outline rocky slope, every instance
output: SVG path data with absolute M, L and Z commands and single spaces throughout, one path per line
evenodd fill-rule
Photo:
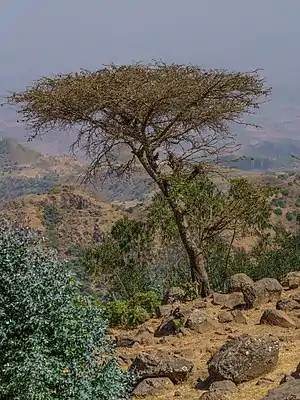
M 300 299 L 300 271 L 294 275 L 290 274 L 282 286 L 275 280 L 265 279 L 255 283 L 247 284 L 253 296 L 249 296 L 247 290 L 230 294 L 216 294 L 206 301 L 198 300 L 186 303 L 177 302 L 160 306 L 157 313 L 162 317 L 152 320 L 134 331 L 124 331 L 116 330 L 111 333 L 117 337 L 118 353 L 125 368 L 135 366 L 143 380 L 135 390 L 135 398 L 168 400 L 175 398 L 183 400 L 197 400 L 201 399 L 212 400 L 285 400 L 298 399 L 300 384 Z M 172 301 L 177 300 L 173 293 Z

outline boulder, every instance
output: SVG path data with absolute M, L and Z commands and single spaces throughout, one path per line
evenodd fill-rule
M 194 366 L 193 362 L 186 359 L 182 357 L 177 357 L 173 355 L 166 354 L 154 352 L 146 352 L 138 355 L 135 359 L 131 365 L 130 370 L 132 371 L 136 371 L 140 379 L 151 378 L 165 377 L 170 379 L 175 384 L 186 380 L 190 374 Z
M 185 302 L 186 300 L 186 294 L 185 290 L 179 287 L 172 287 L 165 293 L 162 304 L 171 304 L 177 302 Z
M 175 335 L 179 333 L 180 333 L 180 329 L 185 326 L 185 322 L 187 319 L 187 315 L 189 315 L 191 311 L 186 311 L 184 312 L 179 306 L 172 311 L 170 315 L 163 320 L 161 324 L 158 328 L 155 333 L 155 336 L 159 337 L 164 336 Z
M 270 336 L 250 336 L 246 334 L 229 341 L 222 346 L 211 358 L 208 363 L 208 369 L 211 380 L 215 381 L 224 380 L 230 380 L 237 384 L 242 382 L 251 380 L 259 377 L 264 374 L 271 372 L 276 366 L 278 362 L 279 350 L 279 341 L 277 338 Z
M 246 285 L 254 286 L 254 281 L 247 275 L 243 273 L 238 273 L 231 276 L 229 282 L 229 291 L 232 292 L 243 292 L 243 287 Z
M 254 284 L 252 285 L 245 284 L 243 288 L 243 293 L 247 309 L 248 308 L 249 309 L 253 308 L 257 308 L 261 306 L 269 301 L 269 297 L 268 293 L 263 285 L 259 284 L 259 285 Z
M 281 285 L 277 279 L 271 278 L 264 278 L 259 280 L 253 285 L 257 288 L 255 289 L 259 291 L 265 290 L 267 295 L 267 301 L 278 301 L 281 297 L 281 296 L 283 289 L 282 285 Z
M 213 304 L 216 305 L 220 305 L 224 307 L 229 309 L 233 309 L 237 307 L 241 307 L 245 305 L 245 302 L 243 293 L 239 292 L 229 293 L 229 294 L 214 292 L 213 295 Z
M 234 322 L 238 323 L 239 324 L 247 324 L 247 320 L 243 313 L 241 312 L 243 311 L 237 310 L 233 310 L 231 313 L 233 317 Z
M 282 286 L 286 288 L 293 289 L 300 287 L 300 271 L 295 271 L 287 274 L 286 276 L 282 281 Z
M 260 320 L 260 324 L 262 324 L 278 326 L 285 328 L 295 328 L 296 324 L 284 311 L 272 309 L 268 309 L 263 312 L 263 313 Z
M 237 387 L 235 383 L 230 380 L 223 380 L 221 381 L 216 381 L 212 383 L 209 387 L 209 388 L 210 391 L 214 391 L 226 394 L 235 392 L 237 389 Z
M 202 334 L 219 328 L 219 325 L 218 321 L 211 317 L 206 314 L 203 310 L 199 309 L 194 309 L 189 315 L 185 323 L 185 327 Z
M 156 307 L 156 316 L 159 318 L 164 318 L 170 315 L 172 312 L 174 308 L 174 305 L 172 304 L 166 304 L 164 305 L 160 305 Z
M 228 311 L 224 311 L 222 312 L 218 315 L 218 319 L 220 323 L 228 323 L 233 321 L 234 319 L 233 315 L 229 312 Z
M 117 347 L 131 347 L 135 344 L 136 340 L 133 337 L 125 335 L 117 336 L 115 342 Z
M 262 400 L 300 400 L 300 380 L 296 379 L 291 379 L 277 387 L 277 388 L 271 390 Z
M 202 394 L 199 400 L 227 400 L 227 396 L 226 398 L 221 392 L 214 391 L 210 391 Z
M 289 298 L 288 299 L 284 299 L 280 300 L 276 303 L 276 309 L 284 311 L 291 311 L 295 309 L 300 309 L 300 303 L 293 299 Z
M 163 395 L 166 391 L 171 390 L 174 386 L 173 382 L 168 378 L 164 377 L 160 377 L 162 378 L 147 378 L 140 382 L 137 386 L 133 391 L 132 396 L 138 398 L 143 398 L 149 396 L 158 396 Z
M 294 294 L 292 298 L 294 300 L 298 302 L 299 304 L 300 302 L 300 292 L 299 292 L 295 294 Z

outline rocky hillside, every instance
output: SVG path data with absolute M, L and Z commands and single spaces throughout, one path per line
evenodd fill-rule
M 169 400 L 174 398 L 184 400 L 294 400 L 299 399 L 300 389 L 300 271 L 288 274 L 281 285 L 277 280 L 266 278 L 254 283 L 250 278 L 243 274 L 234 275 L 231 279 L 231 289 L 229 294 L 215 293 L 207 301 L 199 300 L 185 302 L 184 292 L 177 288 L 171 289 L 164 300 L 164 305 L 158 307 L 157 312 L 158 317 L 132 331 L 111 331 L 115 337 L 119 355 L 125 368 L 136 368 L 140 375 L 140 381 L 134 391 L 134 398 Z
M 75 245 L 85 245 L 97 241 L 103 232 L 107 231 L 112 224 L 122 216 L 122 212 L 118 205 L 102 202 L 95 197 L 74 186 L 63 185 L 55 187 L 47 194 L 35 195 L 28 195 L 17 198 L 3 205 L 0 211 L 1 218 L 3 217 L 16 220 L 40 231 L 51 239 L 53 245 L 61 249 L 66 250 Z

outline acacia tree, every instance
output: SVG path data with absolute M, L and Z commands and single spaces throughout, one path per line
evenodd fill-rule
M 42 78 L 36 81 L 24 91 L 14 93 L 7 98 L 7 104 L 17 105 L 23 120 L 31 132 L 31 137 L 53 130 L 78 130 L 78 136 L 72 147 L 74 149 L 83 149 L 91 161 L 85 178 L 90 179 L 104 174 L 108 176 L 117 175 L 124 177 L 129 176 L 137 169 L 142 167 L 157 185 L 172 210 L 180 237 L 189 257 L 193 280 L 202 285 L 202 295 L 209 293 L 209 285 L 201 251 L 195 242 L 184 212 L 171 194 L 174 177 L 182 175 L 193 181 L 210 163 L 218 161 L 219 157 L 237 150 L 236 138 L 231 129 L 232 124 L 247 124 L 242 118 L 245 114 L 253 113 L 270 93 L 258 71 L 247 73 L 223 70 L 205 70 L 197 66 L 169 64 L 154 62 L 150 64 L 137 63 L 119 66 L 111 64 L 93 72 L 85 70 L 75 73 Z M 119 159 L 128 150 L 128 157 Z

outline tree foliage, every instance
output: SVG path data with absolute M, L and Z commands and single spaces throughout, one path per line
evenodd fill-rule
M 1 318 L 0 331 L 0 398 L 19 400 L 76 399 L 100 399 L 107 400 L 127 398 L 129 386 L 128 377 L 121 371 L 112 355 L 105 324 L 101 315 L 101 310 L 92 304 L 88 298 L 79 295 L 78 285 L 73 275 L 69 273 L 65 265 L 57 259 L 55 253 L 44 249 L 34 233 L 27 229 L 12 226 L 3 221 L 0 227 L 0 269 L 1 273 L 0 288 L 0 314 Z

